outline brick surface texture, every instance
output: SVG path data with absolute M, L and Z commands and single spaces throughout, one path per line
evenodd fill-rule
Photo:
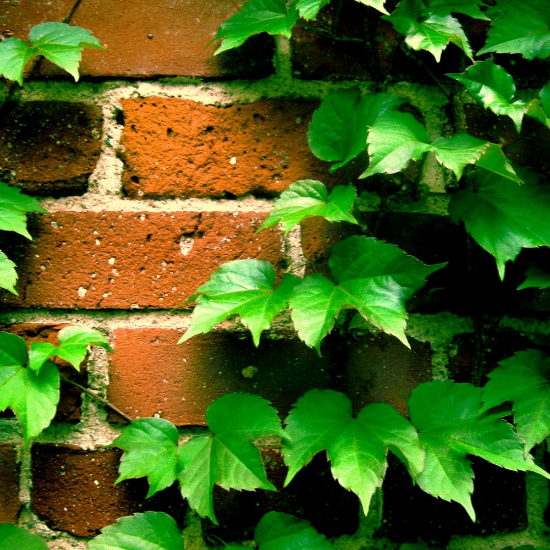
M 216 399 L 231 392 L 256 394 L 271 402 L 283 424 L 299 398 L 313 388 L 344 392 L 354 418 L 370 403 L 387 403 L 408 419 L 410 393 L 423 383 L 442 378 L 483 387 L 500 361 L 531 347 L 550 353 L 550 288 L 517 290 L 531 268 L 549 271 L 550 247 L 524 249 L 500 281 L 494 259 L 448 216 L 448 203 L 474 171 L 468 166 L 460 182 L 430 154 L 397 173 L 361 178 L 373 149 L 358 154 L 346 168 L 330 171 L 331 163 L 314 156 L 308 142 L 312 119 L 323 98 L 332 90 L 357 89 L 364 93 L 392 93 L 404 100 L 400 110 L 426 125 L 430 140 L 463 132 L 500 145 L 514 166 L 537 171 L 546 183 L 550 175 L 550 133 L 543 123 L 526 116 L 520 133 L 508 116 L 495 116 L 445 74 L 463 72 L 470 62 L 453 42 L 442 54 L 438 64 L 430 52 L 411 50 L 389 20 L 362 0 L 325 1 L 316 20 L 301 21 L 286 38 L 259 33 L 237 48 L 215 55 L 217 29 L 245 5 L 245 0 L 0 0 L 0 40 L 15 37 L 26 40 L 34 25 L 54 21 L 83 26 L 96 36 L 104 48 L 83 50 L 78 81 L 43 57 L 27 69 L 24 86 L 7 84 L 0 98 L 0 180 L 36 198 L 47 210 L 26 215 L 31 240 L 10 230 L 0 197 L 0 251 L 17 265 L 16 295 L 0 288 L 0 331 L 20 336 L 26 343 L 58 344 L 58 333 L 63 327 L 81 324 L 108 336 L 113 353 L 91 347 L 79 371 L 63 360 L 54 359 L 64 379 L 53 425 L 27 445 L 22 441 L 19 420 L 9 406 L 0 411 L 0 524 L 10 522 L 40 534 L 52 550 L 81 547 L 121 517 L 150 510 L 169 513 L 182 529 L 186 548 L 203 549 L 225 543 L 252 546 L 255 526 L 265 513 L 278 510 L 307 520 L 341 549 L 429 548 L 544 548 L 550 528 L 549 488 L 544 478 L 497 468 L 473 458 L 475 524 L 459 504 L 428 495 L 411 478 L 396 447 L 389 446 L 385 482 L 373 496 L 368 518 L 344 475 L 335 481 L 330 468 L 338 463 L 332 450 L 314 455 L 288 485 L 281 437 L 256 440 L 268 478 L 277 490 L 240 491 L 215 485 L 212 495 L 218 523 L 196 516 L 176 483 L 148 498 L 149 484 L 144 477 L 116 483 L 123 450 L 110 445 L 131 420 L 154 417 L 174 423 L 182 442 L 194 435 L 207 433 L 206 410 Z M 345 308 L 318 352 L 302 343 L 288 310 L 277 315 L 256 346 L 234 308 L 209 332 L 177 345 L 190 326 L 198 290 L 222 264 L 238 260 L 262 260 L 273 264 L 277 286 L 287 272 L 298 277 L 319 273 L 335 281 L 331 247 L 356 234 L 377 237 L 428 264 L 444 264 L 406 304 L 408 347 Z M 359 196 L 352 209 L 358 224 L 308 217 L 287 234 L 281 224 L 259 231 L 278 197 L 299 180 L 319 180 L 330 190 L 353 183 Z M 496 53 L 495 62 L 514 75 L 518 98 L 534 97 L 550 78 L 550 58 L 531 61 Z M 458 14 L 476 52 L 483 48 L 491 23 Z M 12 399 L 4 371 L 23 356 L 0 348 L 0 404 Z M 543 443 L 532 450 L 538 465 L 550 469 L 550 457 Z M 340 112 L 324 126 L 337 145 L 347 143 L 347 135 L 334 134 Z M 30 388 L 38 375 L 25 370 Z M 328 148 L 320 156 L 331 159 L 335 154 Z M 252 285 L 240 279 L 243 292 Z M 399 2 L 387 2 L 390 12 Z

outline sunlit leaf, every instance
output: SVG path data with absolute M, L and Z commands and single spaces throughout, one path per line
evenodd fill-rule
M 11 292 L 16 295 L 18 294 L 15 288 L 18 278 L 16 270 L 15 271 L 16 264 L 9 259 L 1 250 L 0 253 L 0 288 L 3 288 Z
M 22 528 L 16 526 L 11 523 L 0 523 L 0 547 L 3 550 L 46 550 L 49 548 L 44 541 L 39 537 Z
M 25 66 L 32 57 L 32 52 L 24 41 L 18 38 L 8 38 L 0 42 L 0 75 L 9 80 L 17 81 L 21 87 L 23 84 L 23 77 Z
M 319 11 L 325 6 L 330 3 L 330 0 L 296 0 L 296 8 L 298 9 L 300 17 L 306 20 L 310 20 L 315 19 Z
M 59 346 L 56 352 L 57 356 L 69 362 L 78 370 L 86 355 L 88 346 L 97 346 L 112 352 L 108 339 L 97 330 L 79 326 L 70 326 L 62 329 L 58 334 Z
M 8 185 L 4 183 L 0 182 L 0 230 L 16 232 L 29 239 L 33 239 L 28 232 L 26 225 L 26 213 L 35 211 L 46 212 L 40 205 L 37 200 L 21 193 L 20 189 Z

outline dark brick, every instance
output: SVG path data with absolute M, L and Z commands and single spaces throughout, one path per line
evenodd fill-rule
M 0 443 L 0 485 L 2 489 L 0 492 L 0 523 L 9 522 L 16 523 L 21 507 L 21 502 L 19 498 L 19 475 L 20 471 L 19 464 L 17 460 L 17 451 L 14 445 L 5 443 Z

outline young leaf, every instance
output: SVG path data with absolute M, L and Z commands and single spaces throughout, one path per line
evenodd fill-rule
M 526 455 L 522 440 L 514 433 L 512 426 L 494 414 L 484 413 L 482 406 L 482 389 L 469 384 L 459 384 L 452 381 L 436 381 L 422 384 L 413 390 L 408 402 L 412 425 L 417 429 L 426 453 L 424 469 L 417 478 L 418 484 L 425 492 L 448 501 L 456 501 L 464 507 L 474 522 L 475 514 L 471 500 L 474 473 L 467 455 L 478 456 L 496 465 L 515 471 L 533 471 L 550 479 L 550 475 L 536 465 L 530 455 Z
M 132 421 L 130 425 L 124 428 L 122 434 L 112 442 L 112 446 L 117 446 L 125 451 L 119 466 L 119 476 L 116 483 L 132 478 L 147 477 L 150 485 L 147 498 L 159 491 L 172 485 L 176 479 L 178 473 L 177 466 L 178 432 L 175 426 L 169 421 L 159 418 L 145 418 Z
M 339 242 L 332 248 L 329 265 L 336 284 L 321 274 L 310 275 L 295 287 L 290 298 L 291 315 L 299 336 L 306 344 L 320 352 L 320 342 L 333 328 L 336 317 L 343 307 L 356 308 L 363 317 L 384 331 L 395 336 L 408 347 L 405 331 L 407 314 L 403 303 L 424 285 L 426 277 L 446 264 L 428 266 L 415 258 L 407 255 L 396 246 L 371 238 L 356 236 Z
M 492 52 L 499 53 L 518 53 L 528 60 L 532 60 L 536 58 L 545 59 L 550 55 L 550 5 L 546 2 L 541 2 L 537 0 L 499 0 L 493 11 L 496 16 L 489 30 L 486 44 L 477 54 L 481 55 Z
M 464 73 L 447 75 L 463 84 L 471 95 L 486 108 L 498 115 L 506 115 L 512 119 L 518 132 L 520 132 L 523 118 L 528 108 L 528 104 L 521 100 L 514 100 L 516 89 L 513 77 L 502 67 L 494 63 L 493 59 L 481 62 L 477 62 L 469 67 Z
M 286 0 L 248 0 L 239 12 L 221 24 L 214 39 L 223 39 L 220 47 L 216 50 L 215 55 L 227 50 L 239 47 L 250 37 L 261 32 L 267 32 L 272 35 L 280 34 L 288 38 L 291 37 L 292 28 L 298 19 L 298 13 L 295 2 L 287 8 Z
M 97 346 L 112 352 L 108 339 L 98 331 L 96 330 L 78 326 L 71 326 L 62 329 L 58 334 L 59 346 L 56 352 L 57 356 L 69 362 L 75 369 L 79 370 L 80 366 L 86 355 L 88 345 Z
M 22 528 L 16 526 L 11 523 L 0 523 L 0 547 L 4 550 L 48 550 L 48 547 L 44 541 L 39 537 Z
M 0 367 L 9 367 L 26 365 L 25 364 L 28 358 L 27 346 L 24 339 L 16 335 L 5 332 L 0 332 Z
M 259 344 L 261 332 L 269 327 L 276 314 L 286 307 L 291 291 L 298 279 L 291 275 L 285 274 L 278 288 L 274 289 L 275 275 L 274 267 L 268 262 L 261 260 L 236 260 L 222 265 L 211 277 L 209 281 L 201 285 L 190 301 L 197 299 L 198 303 L 194 310 L 190 327 L 177 343 L 182 343 L 193 336 L 210 331 L 215 324 L 222 322 L 228 315 L 239 314 L 243 324 L 250 329 L 255 345 Z
M 322 182 L 314 180 L 302 180 L 290 185 L 288 189 L 284 191 L 276 202 L 268 217 L 260 229 L 268 228 L 280 222 L 283 226 L 286 235 L 296 225 L 306 218 L 316 216 L 321 216 L 332 222 L 346 221 L 355 224 L 359 224 L 350 212 L 356 197 L 356 191 L 354 186 L 338 186 L 333 189 L 329 196 L 327 188 Z
M 322 160 L 334 163 L 330 169 L 331 173 L 346 164 L 367 148 L 368 127 L 372 125 L 378 117 L 389 111 L 394 110 L 402 104 L 403 100 L 391 94 L 378 94 L 362 95 L 358 89 L 347 89 L 330 92 L 322 101 L 320 106 L 315 112 L 309 127 L 308 136 L 309 145 L 314 155 Z
M 41 371 L 40 370 L 47 360 L 55 356 L 58 348 L 54 345 L 47 342 L 31 342 L 30 347 L 29 358 L 27 366 L 37 374 Z
M 518 172 L 525 183 L 520 185 L 484 170 L 477 170 L 475 176 L 474 187 L 462 190 L 452 196 L 449 206 L 449 215 L 456 222 L 464 221 L 466 229 L 476 241 L 482 247 L 495 257 L 500 278 L 504 279 L 505 265 L 509 260 L 514 261 L 522 248 L 532 248 L 550 244 L 550 226 L 548 222 L 550 215 L 550 187 L 534 174 L 525 170 Z
M 330 3 L 330 0 L 296 0 L 296 7 L 298 10 L 300 17 L 306 20 L 314 20 L 317 16 L 318 12 L 325 6 Z
M 89 542 L 88 546 L 90 550 L 184 550 L 184 544 L 182 535 L 175 520 L 165 513 L 148 511 L 119 519 L 116 524 L 104 528 L 100 534 Z
M 9 259 L 1 250 L 0 253 L 0 287 L 5 289 L 16 295 L 19 295 L 15 288 L 17 282 L 18 276 L 16 270 L 15 271 L 16 264 Z
M 323 535 L 319 533 L 306 521 L 287 514 L 272 511 L 265 514 L 257 525 L 255 531 L 255 541 L 261 550 L 334 550 L 334 546 Z
M 27 45 L 24 41 L 18 38 L 8 38 L 0 42 L 0 75 L 9 80 L 17 81 L 21 87 L 23 84 L 23 75 L 26 64 L 32 58 L 32 54 Z
M 490 379 L 483 390 L 484 411 L 506 402 L 513 402 L 514 422 L 518 434 L 525 442 L 527 452 L 550 435 L 550 358 L 541 352 L 534 349 L 517 353 L 511 357 L 499 362 L 499 366 L 488 375 Z
M 180 446 L 178 450 L 179 480 L 182 496 L 188 499 L 189 505 L 202 517 L 207 517 L 217 524 L 213 507 L 212 490 L 215 484 L 227 489 L 250 490 L 258 489 L 275 490 L 272 484 L 267 480 L 259 451 L 252 443 L 259 438 L 272 435 L 284 436 L 276 411 L 270 406 L 269 402 L 255 395 L 233 393 L 225 395 L 212 403 L 206 413 L 207 424 L 213 435 L 200 435 L 192 438 Z
M 346 395 L 336 391 L 315 389 L 308 392 L 297 401 L 286 421 L 286 431 L 288 437 L 283 444 L 283 454 L 285 462 L 289 469 L 285 486 L 292 480 L 297 472 L 311 461 L 314 455 L 326 449 L 333 475 L 343 487 L 354 492 L 360 499 L 366 516 L 372 495 L 382 484 L 387 465 L 386 459 L 388 448 L 396 447 L 399 457 L 403 457 L 413 475 L 419 475 L 424 463 L 424 451 L 418 439 L 418 435 L 410 423 L 391 406 L 383 403 L 370 404 L 364 407 L 354 419 L 352 412 L 352 404 Z
M 35 211 L 46 212 L 35 199 L 21 193 L 19 189 L 0 182 L 0 230 L 9 231 L 13 231 L 32 240 L 31 236 L 28 232 L 26 226 L 26 213 Z
M 537 288 L 544 289 L 550 287 L 550 271 L 541 268 L 537 266 L 531 266 L 526 273 L 526 278 L 524 282 L 517 288 L 519 290 L 529 288 Z

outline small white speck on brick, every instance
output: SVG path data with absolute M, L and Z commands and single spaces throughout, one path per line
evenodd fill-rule
M 108 260 L 108 262 L 110 265 L 114 265 L 115 261 L 116 263 L 116 258 L 112 257 Z
M 86 293 L 87 293 L 87 289 L 84 287 L 80 287 L 78 290 L 78 296 L 81 298 L 85 297 Z
M 230 161 L 229 161 L 231 165 L 235 165 L 237 162 L 237 158 L 235 157 L 231 157 Z
M 194 240 L 192 237 L 182 236 L 179 243 L 180 248 L 182 255 L 186 256 L 190 253 L 192 249 L 194 244 Z

